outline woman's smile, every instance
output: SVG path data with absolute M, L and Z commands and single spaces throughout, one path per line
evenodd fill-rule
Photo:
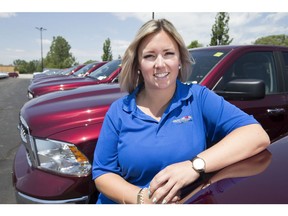
M 153 76 L 156 78 L 161 79 L 165 78 L 169 76 L 170 72 L 156 72 L 158 73 L 154 73 Z

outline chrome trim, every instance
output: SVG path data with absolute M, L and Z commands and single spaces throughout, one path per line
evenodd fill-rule
M 18 191 L 15 192 L 16 198 L 17 203 L 22 204 L 64 204 L 79 203 L 85 204 L 89 203 L 89 198 L 88 196 L 84 196 L 77 198 L 62 200 L 47 200 L 35 198 L 24 194 Z
M 20 135 L 23 141 L 24 146 L 25 146 L 28 157 L 33 167 L 38 167 L 40 163 L 38 158 L 36 146 L 33 136 L 31 136 L 29 127 L 27 123 L 24 118 L 20 115 L 20 122 L 18 127 L 20 130 Z
M 23 117 L 20 115 L 19 119 L 20 117 L 20 122 L 23 126 L 24 125 L 25 128 L 26 126 L 26 130 L 27 128 L 29 133 L 29 129 L 28 125 Z
M 20 134 L 21 140 L 25 143 L 27 143 L 27 139 L 26 138 L 28 132 L 27 131 L 21 123 L 18 125 L 18 127 Z
M 28 91 L 27 94 L 28 99 L 30 100 L 34 98 L 33 94 L 32 93 Z
M 32 167 L 32 164 L 30 156 L 26 150 L 26 156 L 27 162 L 30 167 Z

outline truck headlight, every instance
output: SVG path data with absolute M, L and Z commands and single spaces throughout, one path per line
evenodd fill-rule
M 28 91 L 27 95 L 28 99 L 33 99 L 34 97 L 32 93 Z
M 63 174 L 77 176 L 85 176 L 90 175 L 91 165 L 86 157 L 83 153 L 79 151 L 75 145 L 63 142 L 52 140 L 47 140 L 35 139 L 35 143 L 37 151 L 38 159 L 38 163 L 40 168 Z

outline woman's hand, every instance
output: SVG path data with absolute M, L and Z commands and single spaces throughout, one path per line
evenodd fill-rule
M 192 167 L 191 161 L 187 161 L 176 163 L 168 166 L 159 172 L 152 180 L 150 184 L 150 189 L 149 194 L 151 199 L 153 203 L 160 203 L 164 204 L 169 203 L 173 203 L 177 202 L 180 198 L 179 193 L 180 189 L 189 184 L 195 181 L 199 176 L 199 175 Z

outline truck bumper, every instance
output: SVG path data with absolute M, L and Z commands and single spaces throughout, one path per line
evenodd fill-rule
M 26 195 L 18 191 L 15 191 L 15 194 L 17 203 L 26 204 L 74 204 L 85 204 L 89 203 L 89 199 L 88 196 L 81 197 L 77 198 L 62 200 L 48 200 L 40 199 Z

